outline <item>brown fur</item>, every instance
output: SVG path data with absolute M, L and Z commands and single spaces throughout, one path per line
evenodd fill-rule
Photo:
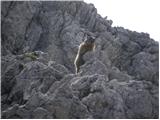
M 80 44 L 78 52 L 76 58 L 74 62 L 76 70 L 76 73 L 78 73 L 81 65 L 83 65 L 85 63 L 83 59 L 83 56 L 86 52 L 91 51 L 94 49 L 95 45 L 93 41 L 89 41 L 87 40 L 85 41 Z

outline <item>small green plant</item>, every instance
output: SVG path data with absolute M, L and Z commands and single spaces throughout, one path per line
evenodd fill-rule
M 35 60 L 39 57 L 33 52 L 29 53 L 25 53 L 24 56 L 27 57 L 32 58 L 30 59 Z

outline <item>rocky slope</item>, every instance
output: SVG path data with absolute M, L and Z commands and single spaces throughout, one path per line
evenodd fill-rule
M 1 34 L 2 51 L 1 66 L 1 100 L 2 118 L 87 118 L 158 118 L 159 114 L 159 72 L 158 68 L 159 64 L 159 44 L 149 37 L 149 34 L 145 33 L 139 33 L 125 29 L 122 27 L 112 27 L 112 21 L 102 18 L 97 12 L 96 8 L 91 4 L 87 4 L 83 2 L 60 2 L 56 1 L 48 2 L 21 1 L 7 2 L 2 1 L 1 4 L 1 25 L 2 29 Z M 96 48 L 94 52 L 89 52 L 84 56 L 85 64 L 80 69 L 79 73 L 75 75 L 74 61 L 79 45 L 83 40 L 85 31 L 89 31 L 97 35 L 96 42 Z

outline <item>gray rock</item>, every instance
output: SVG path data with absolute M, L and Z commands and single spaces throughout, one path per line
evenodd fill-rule
M 108 76 L 108 72 L 107 68 L 102 62 L 97 59 L 92 59 L 94 60 L 87 61 L 84 66 L 83 64 L 80 68 L 80 70 L 79 74 L 82 75 L 91 75 L 96 74 L 105 75 L 107 77 Z
M 39 107 L 35 109 L 32 114 L 33 116 L 33 118 L 39 119 L 43 119 L 50 118 L 49 114 L 48 116 L 48 111 L 46 109 Z
M 119 69 L 114 67 L 114 69 L 113 67 L 109 73 L 108 78 L 109 76 L 109 80 L 116 79 L 119 81 L 124 82 L 122 81 L 126 81 L 126 82 L 132 79 L 132 77 L 127 74 L 127 73 L 119 71 Z
M 32 118 L 31 115 L 31 111 L 27 109 L 25 105 L 21 105 L 20 107 L 19 105 L 18 111 L 17 109 L 16 114 L 21 118 L 28 118 L 26 119 Z
M 117 94 L 114 90 L 108 89 L 106 87 L 107 81 L 104 76 L 100 75 L 95 75 L 93 76 L 85 76 L 82 78 L 75 80 L 75 81 L 72 85 L 72 89 L 73 89 L 76 95 L 78 95 L 79 98 L 82 99 L 82 103 L 86 105 L 88 109 L 88 110 L 93 116 L 93 118 L 124 118 L 123 100 L 122 99 L 119 94 Z
M 153 58 L 151 54 L 145 52 L 141 52 L 139 53 L 134 56 L 133 57 L 132 63 L 130 67 L 129 73 L 134 75 L 138 78 L 136 79 L 142 79 L 151 81 L 156 83 L 157 85 L 158 83 L 158 79 L 155 80 L 153 77 L 153 75 L 154 77 L 157 71 L 155 67 L 153 62 L 150 60 Z
M 18 104 L 14 104 L 14 105 L 2 112 L 2 117 L 7 119 L 12 118 L 18 118 L 18 116 L 16 116 L 16 112 L 18 109 Z
M 124 82 L 120 82 L 120 84 L 117 80 L 113 80 L 109 82 L 109 87 L 116 90 L 122 97 L 125 103 L 124 109 L 125 107 L 126 118 L 149 118 L 147 117 L 152 116 L 152 108 L 153 110 L 152 101 L 152 97 L 149 92 L 148 90 L 144 89 L 144 85 L 143 82 L 140 81 L 138 82 L 134 80 L 132 80 L 129 82 L 128 83 Z

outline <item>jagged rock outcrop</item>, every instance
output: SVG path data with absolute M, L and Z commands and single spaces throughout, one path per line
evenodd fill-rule
M 112 20 L 108 20 L 103 18 L 98 14 L 96 9 L 93 4 L 87 4 L 81 1 L 64 2 L 54 1 L 4 1 L 0 3 L 2 8 L 1 25 L 2 44 L 1 75 L 1 100 L 2 118 L 46 118 L 44 119 L 54 118 L 108 118 L 112 119 L 117 118 L 158 118 L 159 114 L 159 43 L 150 38 L 148 33 L 140 33 L 128 30 L 121 27 L 112 27 Z M 79 44 L 82 42 L 86 31 L 92 32 L 96 37 L 95 43 L 96 47 L 94 51 L 89 52 L 84 55 L 85 64 L 80 67 L 80 72 L 75 74 L 74 62 L 78 49 Z

